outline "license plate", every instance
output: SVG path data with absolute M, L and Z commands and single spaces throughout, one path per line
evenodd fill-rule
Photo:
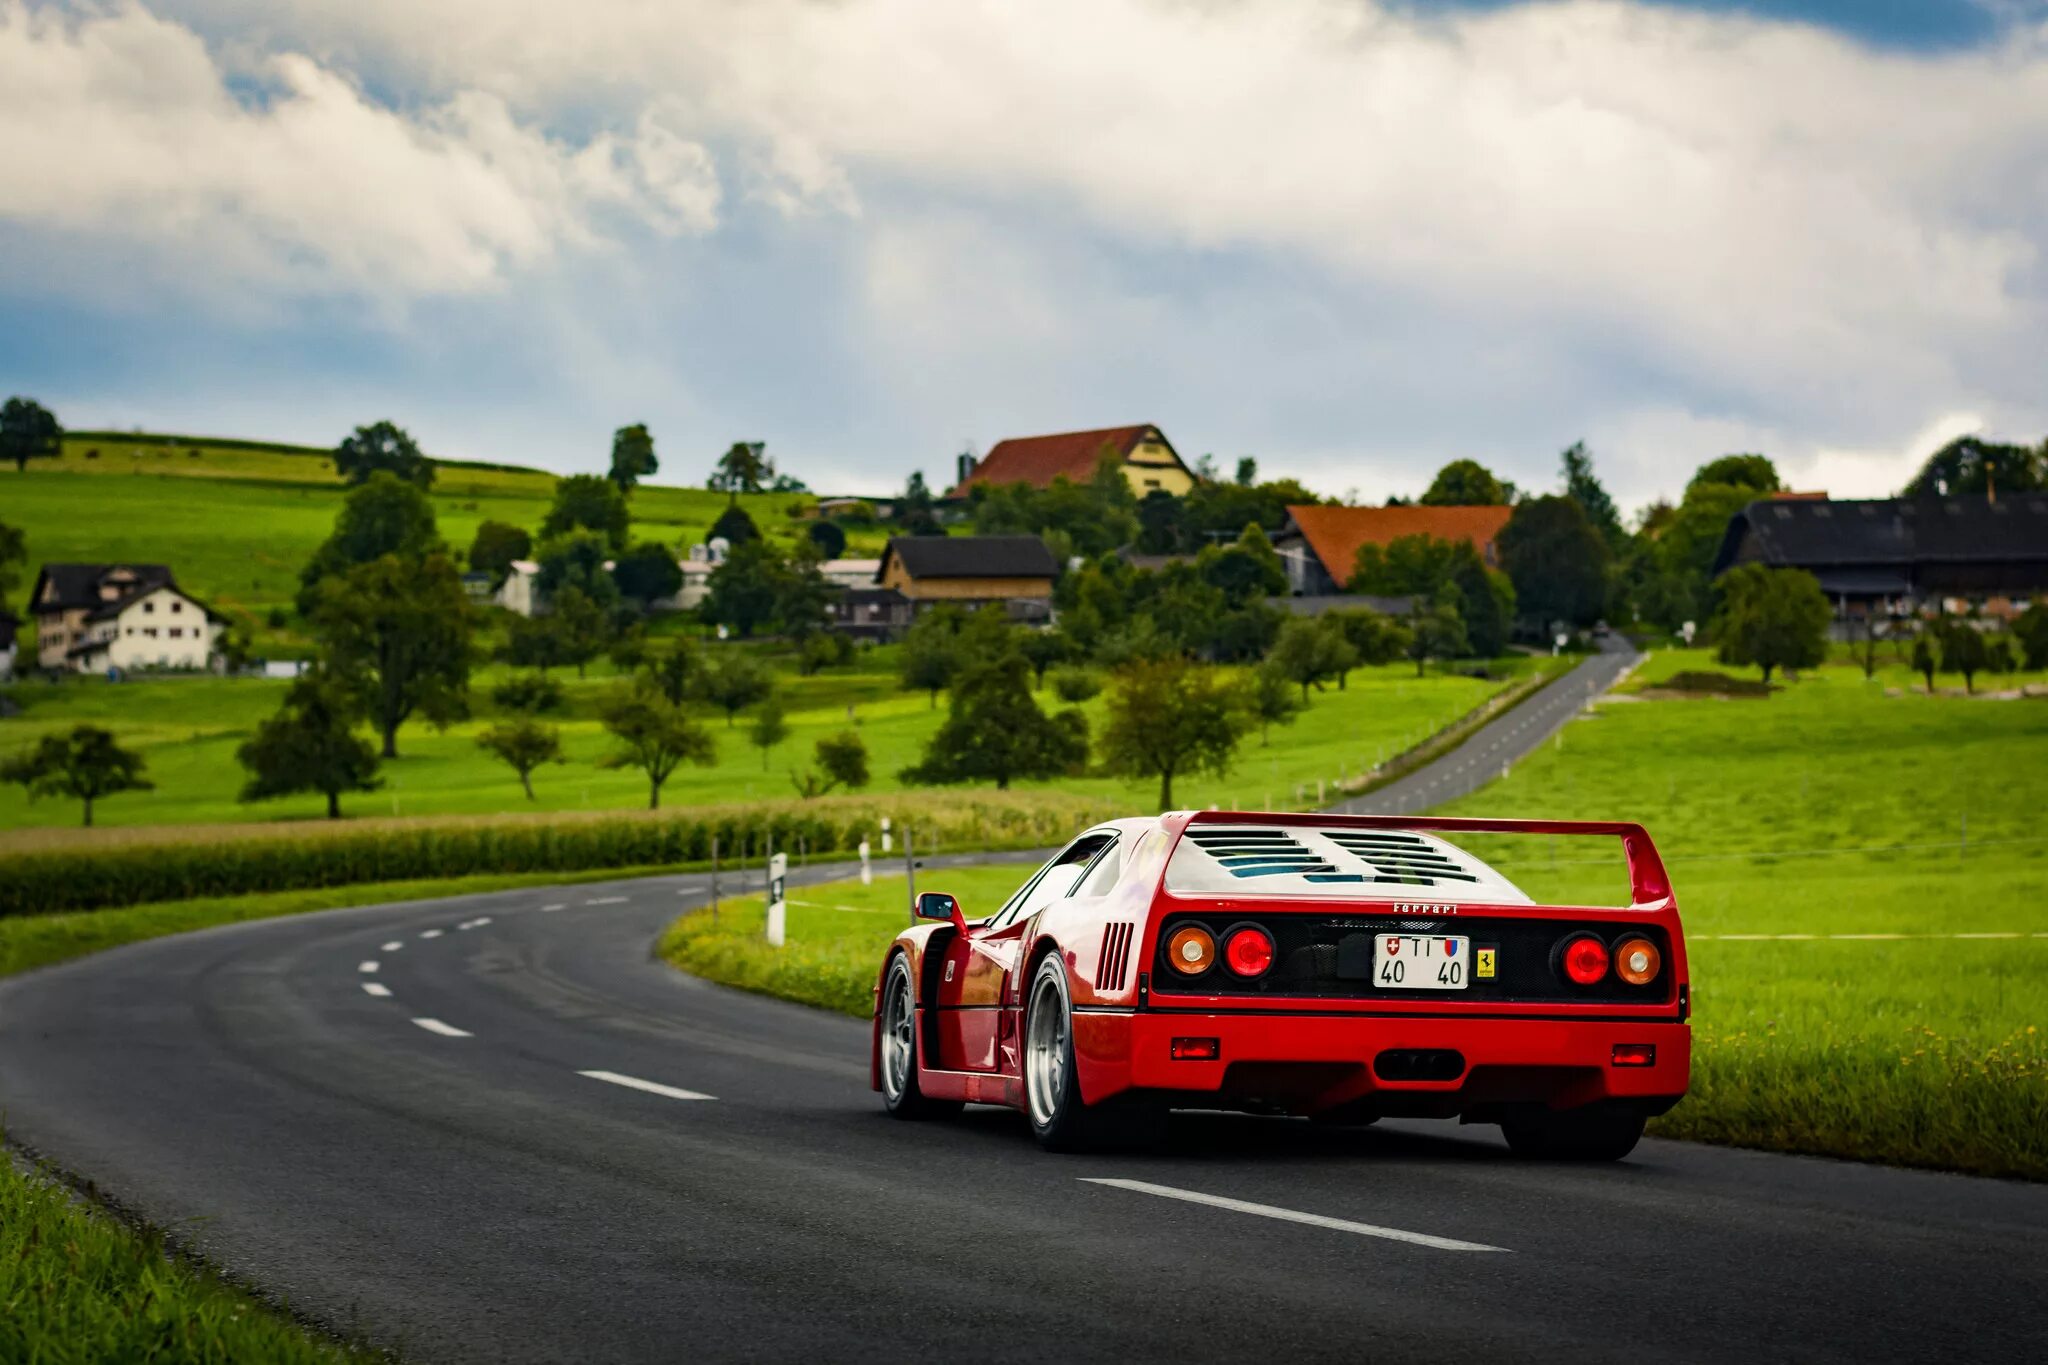
M 1373 981 L 1382 988 L 1441 990 L 1465 990 L 1471 975 L 1470 941 L 1467 937 L 1384 933 L 1375 936 L 1373 952 Z

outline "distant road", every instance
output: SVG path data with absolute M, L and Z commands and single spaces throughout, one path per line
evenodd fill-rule
M 685 978 L 649 956 L 655 934 L 706 895 L 703 877 L 686 875 L 333 911 L 152 940 L 0 982 L 0 1099 L 10 1137 L 48 1155 L 295 1309 L 426 1362 L 915 1361 L 1887 1361 L 2048 1359 L 2048 1188 L 1650 1140 L 1620 1166 L 1551 1168 L 1512 1160 L 1493 1129 L 1410 1122 L 1352 1131 L 1249 1116 L 1185 1115 L 1157 1154 L 1060 1157 L 1039 1153 L 1019 1115 L 985 1109 L 934 1125 L 889 1120 L 867 1085 L 867 1024 Z M 852 871 L 841 865 L 802 871 L 798 884 Z
M 1377 790 L 1328 807 L 1330 811 L 1352 814 L 1417 814 L 1465 796 L 1502 776 L 1503 770 L 1549 739 L 1592 700 L 1612 686 L 1642 656 L 1620 636 L 1610 636 L 1603 651 L 1590 656 L 1509 711 L 1486 724 L 1452 752 Z

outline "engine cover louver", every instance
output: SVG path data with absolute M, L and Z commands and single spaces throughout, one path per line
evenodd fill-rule
M 1123 988 L 1129 965 L 1134 926 L 1129 922 L 1112 922 L 1105 927 L 1101 961 L 1096 988 L 1103 991 L 1117 991 Z

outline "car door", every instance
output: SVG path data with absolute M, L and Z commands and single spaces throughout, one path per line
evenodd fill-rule
M 936 989 L 940 1010 L 938 1037 L 940 1066 L 947 1070 L 996 1071 L 1004 1021 L 1004 990 L 1017 966 L 1030 920 L 1044 904 L 1071 891 L 1091 860 L 1114 836 L 1105 832 L 1092 832 L 1075 841 L 1030 878 L 1000 911 L 948 942 Z

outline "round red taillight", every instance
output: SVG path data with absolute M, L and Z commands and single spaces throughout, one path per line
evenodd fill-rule
M 1562 963 L 1565 974 L 1572 982 L 1581 985 L 1594 985 L 1606 976 L 1609 966 L 1609 956 L 1607 948 L 1599 939 L 1588 936 L 1575 939 L 1566 945 L 1562 955 Z
M 1273 939 L 1264 929 L 1253 926 L 1233 930 L 1226 942 L 1224 952 L 1226 964 L 1233 973 L 1245 977 L 1256 977 L 1264 974 L 1272 965 L 1275 954 Z
M 1614 968 L 1617 975 L 1630 985 L 1641 986 L 1651 983 L 1657 976 L 1661 966 L 1661 955 L 1656 945 L 1646 938 L 1637 937 L 1626 940 L 1617 947 L 1614 954 Z

